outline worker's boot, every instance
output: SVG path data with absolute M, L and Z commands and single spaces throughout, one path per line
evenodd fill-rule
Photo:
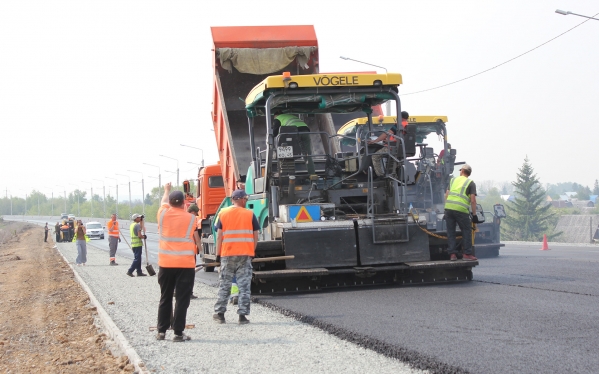
M 251 322 L 246 318 L 246 316 L 245 315 L 239 315 L 239 324 L 247 324 Z
M 217 313 L 213 315 L 213 319 L 216 323 L 223 324 L 225 323 L 225 320 L 224 313 Z
M 110 266 L 114 266 L 118 265 L 114 260 L 112 261 L 110 261 Z

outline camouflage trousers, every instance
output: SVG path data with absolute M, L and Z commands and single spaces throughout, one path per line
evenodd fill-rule
M 239 289 L 238 310 L 239 315 L 250 315 L 250 300 L 251 292 L 250 290 L 252 274 L 252 270 L 251 257 L 247 256 L 229 256 L 225 257 L 221 257 L 221 261 L 219 279 L 219 284 L 218 299 L 215 305 L 214 309 L 216 313 L 225 313 L 231 291 L 232 279 L 235 275 Z
M 389 150 L 388 146 L 384 146 L 372 155 L 372 161 L 374 169 L 376 176 L 382 177 L 386 175 L 384 168 L 383 169 L 382 157 L 389 154 Z M 390 162 L 392 163 L 391 168 L 391 174 L 396 173 L 397 166 L 397 161 L 390 157 L 387 160 L 388 164 Z

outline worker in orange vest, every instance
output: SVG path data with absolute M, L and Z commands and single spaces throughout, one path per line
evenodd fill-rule
M 389 153 L 389 148 L 387 143 L 382 148 L 375 152 L 372 156 L 372 161 L 376 177 L 385 177 L 385 172 L 382 163 L 382 156 Z M 384 142 L 388 136 L 387 132 L 382 132 L 376 139 L 367 141 L 368 144 L 376 144 L 380 142 Z M 387 162 L 391 163 L 391 171 L 392 177 L 397 178 L 396 170 L 398 165 L 396 160 L 392 158 L 388 158 Z M 403 111 L 401 112 L 402 122 L 402 131 L 406 132 L 406 128 L 408 124 L 407 119 L 408 121 L 409 116 L 408 112 Z M 393 125 L 389 130 L 390 135 L 388 142 L 396 141 L 395 137 L 398 133 L 398 129 L 396 125 Z
M 231 291 L 232 279 L 236 277 L 239 293 L 238 306 L 239 324 L 246 324 L 250 322 L 246 317 L 250 312 L 250 299 L 251 293 L 250 288 L 252 276 L 252 259 L 255 255 L 255 249 L 257 245 L 260 226 L 256 217 L 252 211 L 245 208 L 248 196 L 244 190 L 235 190 L 231 195 L 233 207 L 219 213 L 219 220 L 217 224 L 218 233 L 216 255 L 216 261 L 220 263 L 218 300 L 215 305 L 215 313 L 212 319 L 218 323 L 225 323 L 224 315 Z
M 121 241 L 120 236 L 119 224 L 117 220 L 117 214 L 113 213 L 111 216 L 111 220 L 107 223 L 108 232 L 109 236 L 108 239 L 109 241 L 110 265 L 113 266 L 119 265 L 116 262 L 116 253 L 118 245 Z
M 158 263 L 159 267 L 158 280 L 161 291 L 161 296 L 158 311 L 157 340 L 164 340 L 167 329 L 171 326 L 174 332 L 173 342 L 179 342 L 192 339 L 184 333 L 187 310 L 189 306 L 194 283 L 196 260 L 196 249 L 193 235 L 196 224 L 195 216 L 185 211 L 185 197 L 182 191 L 171 191 L 171 183 L 167 183 L 164 187 L 164 194 L 162 198 L 162 204 L 157 213 L 159 239 L 158 256 Z M 176 290 L 174 314 L 172 304 L 174 291 Z

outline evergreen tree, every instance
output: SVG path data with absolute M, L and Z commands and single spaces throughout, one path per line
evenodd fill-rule
M 595 195 L 599 195 L 599 181 L 596 179 L 594 184 L 593 193 Z
M 550 211 L 551 205 L 546 202 L 546 195 L 527 157 L 526 157 L 522 166 L 517 174 L 517 180 L 511 184 L 515 187 L 515 201 L 506 203 L 507 213 L 507 217 L 503 220 L 502 233 L 506 239 L 524 241 L 538 241 L 542 240 L 544 234 L 548 233 L 550 221 L 554 218 L 554 213 Z M 558 236 L 560 233 L 548 236 Z

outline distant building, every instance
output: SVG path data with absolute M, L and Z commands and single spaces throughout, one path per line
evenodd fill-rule
M 570 196 L 566 194 L 564 194 L 559 196 L 559 200 L 566 201 L 570 201 Z
M 560 217 L 555 229 L 555 232 L 562 232 L 562 235 L 558 236 L 555 240 L 559 242 L 572 243 L 593 243 L 594 235 L 599 224 L 599 215 L 565 215 Z
M 577 192 L 565 192 L 565 195 L 569 196 L 568 197 L 568 198 L 572 198 L 573 196 L 577 195 Z
M 501 199 L 505 200 L 503 201 L 509 201 L 511 202 L 515 201 L 515 196 L 511 195 L 500 195 Z
M 590 195 L 590 201 L 592 201 L 596 206 L 597 204 L 597 199 L 599 196 L 599 195 Z
M 588 200 L 579 200 L 575 199 L 572 201 L 572 205 L 575 207 L 580 208 L 594 208 L 595 204 L 592 201 Z
M 572 208 L 573 206 L 573 204 L 569 201 L 559 200 L 555 200 L 557 201 L 550 201 L 550 204 L 555 208 Z

